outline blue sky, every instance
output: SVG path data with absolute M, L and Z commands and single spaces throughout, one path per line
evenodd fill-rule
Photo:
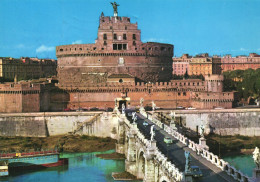
M 119 16 L 126 16 L 130 17 L 132 22 L 138 22 L 138 26 L 141 31 L 141 38 L 143 42 L 151 41 L 174 44 L 175 48 L 174 56 L 180 56 L 184 53 L 188 53 L 192 55 L 207 52 L 211 55 L 217 54 L 220 55 L 229 54 L 236 55 L 247 54 L 251 52 L 255 52 L 260 54 L 260 0 L 119 0 L 115 2 L 121 5 L 118 8 Z M 93 43 L 97 37 L 98 21 L 102 10 L 106 16 L 113 16 L 113 10 L 109 0 L 0 0 L 0 57 L 19 57 L 24 56 L 44 58 L 56 58 L 55 53 L 55 46 L 76 43 Z

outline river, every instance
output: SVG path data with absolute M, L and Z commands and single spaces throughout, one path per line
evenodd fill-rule
M 55 167 L 41 170 L 37 171 L 25 171 L 13 174 L 10 177 L 0 178 L 0 181 L 21 182 L 75 182 L 79 182 L 83 181 L 88 182 L 112 182 L 114 181 L 110 174 L 113 172 L 123 172 L 124 170 L 125 164 L 124 160 L 107 160 L 96 157 L 96 154 L 105 153 L 111 153 L 115 150 L 111 150 L 106 152 L 81 153 L 65 153 L 60 156 L 64 158 L 69 158 L 69 165 L 65 166 Z
M 124 170 L 125 164 L 124 160 L 107 160 L 96 157 L 96 154 L 107 153 L 111 153 L 115 151 L 113 150 L 103 152 L 81 153 L 64 153 L 60 156 L 64 158 L 69 158 L 69 165 L 51 168 L 35 171 L 26 171 L 15 173 L 8 177 L 0 178 L 0 181 L 19 182 L 23 181 L 30 182 L 77 182 L 81 181 L 92 182 L 112 182 L 114 181 L 110 174 L 113 172 L 123 172 Z M 255 166 L 254 162 L 251 155 L 238 155 L 240 156 L 229 157 L 225 157 L 224 160 L 228 162 L 235 167 L 240 170 L 245 174 L 251 177 L 252 175 L 252 171 Z
M 239 156 L 225 157 L 224 160 L 228 162 L 229 162 L 230 165 L 234 166 L 234 167 L 250 177 L 252 177 L 253 169 L 254 167 L 255 169 L 255 165 L 253 160 L 252 155 L 237 155 Z

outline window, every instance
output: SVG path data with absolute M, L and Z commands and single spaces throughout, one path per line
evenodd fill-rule
M 117 44 L 113 44 L 113 50 L 117 50 Z
M 117 34 L 114 34 L 114 40 L 117 40 Z
M 178 92 L 178 96 L 181 96 L 181 94 L 182 93 Z
M 126 34 L 123 34 L 123 40 L 127 40 Z
M 113 44 L 113 50 L 127 50 L 127 44 Z
M 133 34 L 133 40 L 136 40 L 136 34 Z
M 183 96 L 186 96 L 186 92 L 183 92 Z
M 107 44 L 107 42 L 105 40 L 104 43 L 105 47 Z
M 63 49 L 60 49 L 60 52 L 63 52 Z
M 134 40 L 133 43 L 134 47 L 136 44 L 136 42 Z
M 125 30 L 127 30 L 127 26 L 125 26 Z
M 107 34 L 103 34 L 103 40 L 107 40 Z

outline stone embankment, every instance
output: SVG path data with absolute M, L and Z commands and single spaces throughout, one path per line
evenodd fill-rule
M 175 110 L 177 119 L 178 122 L 185 127 L 197 132 L 199 131 L 200 125 L 205 125 L 205 134 L 214 133 L 223 136 L 228 135 L 232 135 L 255 136 L 260 136 L 260 108 L 253 108 L 251 109 L 221 109 L 199 110 Z M 169 117 L 169 111 L 162 110 L 164 111 L 155 111 L 158 112 L 164 112 L 165 116 Z
M 117 122 L 113 118 L 112 113 L 98 111 L 96 112 L 71 112 L 35 113 L 20 113 L 0 114 L 0 136 L 13 136 L 36 137 L 43 137 L 60 135 L 71 134 L 76 134 L 94 136 L 103 137 L 107 137 L 116 138 L 116 132 Z

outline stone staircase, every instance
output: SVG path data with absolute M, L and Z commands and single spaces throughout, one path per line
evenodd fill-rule
M 96 120 L 97 122 L 97 120 L 100 116 L 100 114 L 97 114 L 95 115 L 91 118 L 84 121 L 85 122 L 79 122 L 81 123 L 77 124 L 77 128 L 70 134 L 75 134 L 73 135 L 78 134 L 82 134 L 83 127 L 88 124 L 88 125 L 92 125 Z M 81 132 L 81 133 L 78 132 L 82 131 Z

